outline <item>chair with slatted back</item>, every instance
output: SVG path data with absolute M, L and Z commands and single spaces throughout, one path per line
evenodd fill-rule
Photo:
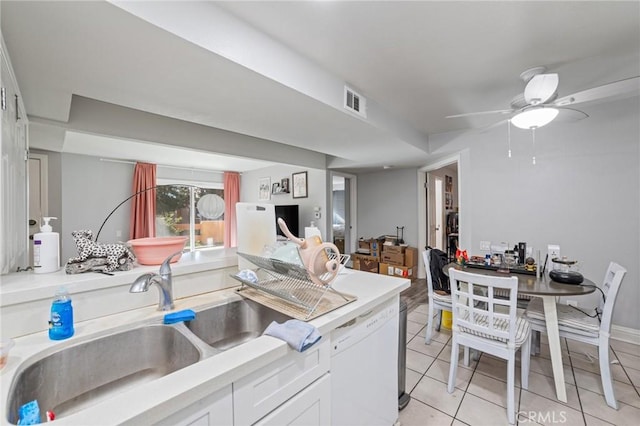
M 443 310 L 451 311 L 451 297 L 449 294 L 443 295 L 434 292 L 430 266 L 430 260 L 431 250 L 429 249 L 422 252 L 423 260 L 426 272 L 426 276 L 428 292 L 428 319 L 425 337 L 425 343 L 430 345 L 433 331 L 434 311 L 438 316 L 436 323 L 436 331 L 440 331 Z
M 599 354 L 599 365 L 603 390 L 607 404 L 614 409 L 618 409 L 618 405 L 615 397 L 610 366 L 609 349 L 609 341 L 613 310 L 620 285 L 626 273 L 626 269 L 615 262 L 610 262 L 604 278 L 602 288 L 603 296 L 596 311 L 601 316 L 600 320 L 597 316 L 591 317 L 584 312 L 576 309 L 571 306 L 562 304 L 556 304 L 559 335 L 562 337 L 597 346 Z M 546 323 L 542 300 L 536 297 L 529 305 L 525 313 L 535 333 L 546 332 Z
M 453 394 L 456 377 L 460 345 L 478 350 L 507 360 L 507 411 L 509 423 L 515 424 L 515 373 L 516 351 L 521 348 L 521 383 L 523 390 L 528 388 L 531 335 L 529 324 L 526 318 L 517 315 L 517 299 L 518 277 L 500 277 L 476 274 L 450 268 L 449 273 L 452 301 L 452 312 L 453 316 L 451 360 L 448 383 L 448 392 Z M 508 297 L 498 296 L 496 290 L 508 292 Z M 468 351 L 465 350 L 464 361 L 468 366 Z

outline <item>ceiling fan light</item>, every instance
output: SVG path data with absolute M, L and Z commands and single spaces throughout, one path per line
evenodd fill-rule
M 548 124 L 555 119 L 559 112 L 559 110 L 555 108 L 545 108 L 542 107 L 538 108 L 531 108 L 516 115 L 511 119 L 511 123 L 515 126 L 519 128 L 528 130 L 529 129 L 542 127 Z

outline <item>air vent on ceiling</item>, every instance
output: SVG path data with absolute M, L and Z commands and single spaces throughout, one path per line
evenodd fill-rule
M 366 118 L 366 99 L 347 86 L 345 86 L 344 97 L 344 108 L 358 115 Z

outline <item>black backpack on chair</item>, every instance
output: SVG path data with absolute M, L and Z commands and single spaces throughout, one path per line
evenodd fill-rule
M 447 254 L 441 250 L 428 247 L 426 248 L 430 250 L 430 256 L 429 260 L 430 266 L 430 271 L 432 279 L 433 289 L 434 291 L 439 290 L 444 291 L 450 295 L 450 285 L 448 276 L 444 274 L 443 267 L 450 262 L 449 261 Z

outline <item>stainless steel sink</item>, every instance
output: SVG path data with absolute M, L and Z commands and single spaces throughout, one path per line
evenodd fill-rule
M 53 410 L 58 418 L 74 413 L 128 388 L 154 380 L 195 363 L 201 359 L 202 354 L 198 347 L 176 328 L 157 324 L 145 326 L 83 342 L 56 351 L 27 365 L 16 375 L 10 389 L 7 413 L 9 423 L 17 424 L 18 408 L 31 400 L 37 400 L 41 411 L 41 421 L 45 422 L 44 414 L 48 410 Z
M 239 345 L 260 336 L 272 321 L 282 322 L 292 319 L 291 317 L 248 299 L 243 299 L 197 312 L 195 319 L 184 324 L 197 336 L 212 347 L 220 351 L 226 350 Z

